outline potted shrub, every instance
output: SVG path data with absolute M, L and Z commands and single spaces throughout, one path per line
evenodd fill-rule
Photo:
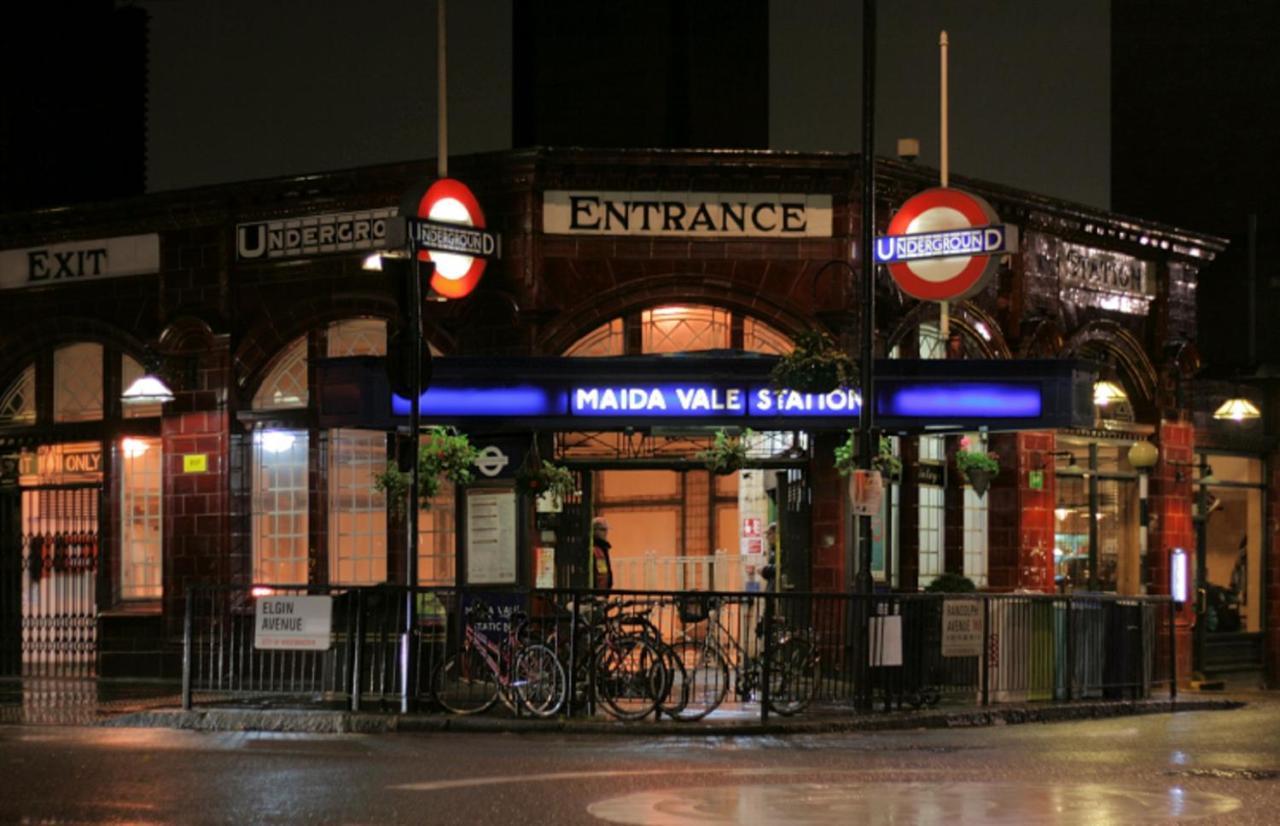
M 927 593 L 973 593 L 977 590 L 974 582 L 969 578 L 955 572 L 947 572 L 938 576 L 927 586 L 923 590 Z
M 980 497 L 984 495 L 990 484 L 990 480 L 998 474 L 1000 468 L 997 454 L 988 451 L 970 449 L 970 441 L 968 437 L 962 437 L 959 448 L 955 455 L 955 463 L 963 478 L 969 482 Z
M 747 460 L 747 444 L 753 434 L 753 430 L 747 429 L 737 436 L 729 436 L 722 428 L 716 431 L 714 444 L 708 450 L 697 453 L 696 458 L 704 463 L 708 470 L 721 475 L 728 475 L 742 468 Z
M 853 361 L 826 333 L 814 330 L 800 333 L 795 337 L 792 351 L 782 357 L 770 373 L 774 387 L 808 393 L 826 393 L 855 384 L 857 379 L 857 369 Z
M 879 471 L 888 481 L 897 482 L 901 480 L 902 470 L 902 460 L 894 454 L 891 437 L 881 436 L 878 441 L 878 452 L 872 459 L 872 468 Z M 834 449 L 835 460 L 834 467 L 841 476 L 849 476 L 857 467 L 856 431 L 851 428 L 847 441 Z
M 459 486 L 465 485 L 472 481 L 474 464 L 479 452 L 470 442 L 468 437 L 452 428 L 434 426 L 427 429 L 425 437 L 419 444 L 419 506 L 424 509 L 429 507 L 430 500 L 438 491 L 441 476 Z M 410 484 L 410 473 L 400 470 L 395 463 L 389 463 L 385 471 L 374 476 L 374 488 L 385 494 L 394 513 L 402 513 Z

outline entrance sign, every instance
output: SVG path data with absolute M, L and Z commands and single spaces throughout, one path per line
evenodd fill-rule
M 969 657 L 982 655 L 983 627 L 983 619 L 981 602 L 977 600 L 959 599 L 948 599 L 943 602 L 942 629 L 942 657 Z
M 327 650 L 331 643 L 332 598 L 327 596 L 267 596 L 258 598 L 255 605 L 254 644 L 256 649 L 312 650 Z
M 543 200 L 543 233 L 551 234 L 674 237 L 695 239 L 832 237 L 832 196 L 789 193 L 619 192 L 615 191 L 546 191 Z
M 874 252 L 877 263 L 885 264 L 896 283 L 908 295 L 929 301 L 953 301 L 965 298 L 981 290 L 998 267 L 998 256 L 1018 250 L 1018 227 L 1001 224 L 992 207 L 979 196 L 952 188 L 933 188 L 920 193 L 907 200 L 891 219 L 885 236 L 876 239 Z
M 410 237 L 420 260 L 435 264 L 429 287 L 445 298 L 460 298 L 466 296 L 476 287 L 485 268 L 487 255 L 496 255 L 498 246 L 497 235 L 478 232 L 486 227 L 485 217 L 474 195 L 466 185 L 454 179 L 442 179 L 434 182 L 422 197 L 417 208 L 418 221 L 410 221 Z

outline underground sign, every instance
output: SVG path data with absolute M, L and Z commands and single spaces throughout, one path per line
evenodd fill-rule
M 920 193 L 907 200 L 891 219 L 885 236 L 877 237 L 874 252 L 877 263 L 886 265 L 892 277 L 902 290 L 915 298 L 934 301 L 953 301 L 963 299 L 980 291 L 997 268 L 999 256 L 1017 251 L 1017 226 L 1002 224 L 991 206 L 979 196 L 952 188 L 935 188 Z
M 416 220 L 410 220 L 408 228 L 411 242 L 418 253 L 419 260 L 432 262 L 435 270 L 430 282 L 430 288 L 444 298 L 460 298 L 469 294 L 479 282 L 488 258 L 499 256 L 499 237 L 485 230 L 485 217 L 474 195 L 466 185 L 454 179 L 442 179 L 434 182 L 419 201 Z

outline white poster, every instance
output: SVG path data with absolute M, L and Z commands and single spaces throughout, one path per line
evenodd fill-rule
M 515 584 L 517 579 L 516 496 L 514 490 L 474 490 L 467 491 L 466 580 L 467 584 Z
M 887 666 L 901 666 L 903 662 L 902 639 L 902 617 L 897 615 L 871 617 L 869 632 L 869 664 L 876 667 Z

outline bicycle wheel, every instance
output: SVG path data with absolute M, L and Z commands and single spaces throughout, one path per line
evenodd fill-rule
M 816 694 L 819 677 L 819 661 L 815 649 L 807 640 L 797 637 L 791 637 L 780 641 L 773 647 L 770 662 L 770 709 L 784 716 L 794 715 L 808 706 Z
M 479 713 L 489 710 L 498 701 L 498 677 L 477 649 L 468 647 L 441 665 L 433 682 L 435 698 L 439 704 L 452 713 L 463 715 Z
M 659 702 L 658 707 L 660 711 L 674 718 L 683 710 L 686 702 L 686 692 L 684 687 L 687 682 L 687 674 L 682 660 L 671 645 L 659 639 L 648 638 L 648 642 L 658 651 L 664 670 L 663 680 L 658 692 Z
M 681 684 L 673 685 L 673 693 L 679 693 L 683 702 L 682 707 L 673 716 L 680 721 L 694 721 L 702 719 L 712 712 L 722 703 L 728 692 L 729 674 L 728 665 L 721 652 L 702 643 L 686 640 L 675 644 L 672 648 L 683 667 L 683 675 L 676 675 Z
M 660 655 L 652 645 L 641 637 L 625 637 L 606 641 L 599 649 L 595 658 L 595 696 L 610 715 L 623 720 L 638 720 L 655 711 L 667 681 L 666 670 Z
M 537 717 L 549 717 L 558 712 L 564 703 L 567 690 L 567 680 L 565 672 L 554 651 L 546 645 L 537 644 L 524 647 L 516 658 L 512 675 L 513 691 L 521 705 Z

